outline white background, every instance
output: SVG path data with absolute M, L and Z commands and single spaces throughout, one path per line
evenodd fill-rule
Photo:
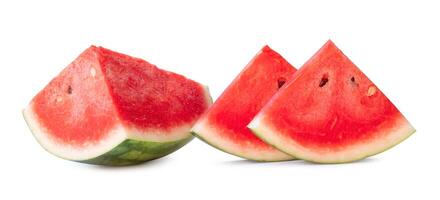
M 115 2 L 105 1 L 26 1 L 0 1 L 0 128 L 0 199 L 231 199 L 439 199 L 439 166 L 440 84 L 440 7 L 433 1 L 367 1 L 363 3 L 351 1 L 307 1 L 300 3 L 289 1 L 220 1 L 216 2 L 200 1 Z M 382 154 L 352 164 L 319 165 L 298 161 L 271 163 L 253 163 L 221 152 L 196 139 L 177 152 L 167 157 L 137 166 L 118 168 L 93 166 L 62 160 L 44 151 L 34 139 L 21 116 L 21 111 L 36 93 L 87 47 L 92 44 L 99 45 L 148 60 L 162 68 L 180 73 L 210 86 L 214 100 L 228 84 L 264 44 L 268 44 L 296 67 L 300 67 L 327 39 L 331 39 L 371 78 L 407 117 L 418 131 L 398 146 Z

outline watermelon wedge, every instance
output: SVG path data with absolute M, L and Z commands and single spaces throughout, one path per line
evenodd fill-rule
M 211 145 L 225 152 L 247 159 L 261 161 L 276 161 L 293 159 L 292 157 L 279 151 L 256 137 L 246 126 L 269 99 L 280 89 L 287 79 L 293 75 L 296 70 L 284 58 L 267 46 L 265 46 L 242 71 L 201 118 L 197 122 L 191 131 L 201 139 Z
M 399 143 L 416 131 L 407 120 L 374 83 L 373 83 L 329 40 L 289 81 L 260 111 L 248 126 L 257 136 L 281 150 L 297 158 L 320 163 L 340 163 L 358 160 L 381 152 Z
M 93 164 L 112 165 L 128 165 L 135 164 L 165 156 L 183 146 L 192 139 L 190 129 L 197 119 L 212 103 L 207 89 L 202 85 L 177 74 L 159 69 L 155 66 L 143 60 L 122 54 L 100 47 L 91 46 L 69 65 L 42 90 L 33 99 L 27 108 L 23 112 L 25 120 L 39 143 L 48 151 L 60 157 L 70 160 Z

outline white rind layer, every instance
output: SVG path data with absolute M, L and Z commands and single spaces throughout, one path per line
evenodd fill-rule
M 86 144 L 83 146 L 75 146 L 60 142 L 52 137 L 39 122 L 33 110 L 33 105 L 31 102 L 23 111 L 23 115 L 34 136 L 41 145 L 49 152 L 59 157 L 66 159 L 79 161 L 91 159 L 107 153 L 127 139 L 150 142 L 172 142 L 188 138 L 189 137 L 194 137 L 189 133 L 193 123 L 189 123 L 178 126 L 173 129 L 168 131 L 156 130 L 142 131 L 138 129 L 124 126 L 121 123 L 108 133 L 108 137 L 99 141 L 99 143 Z M 205 86 L 204 88 L 206 101 L 208 105 L 212 104 L 212 100 L 209 94 L 209 89 Z
M 192 136 L 189 131 L 191 128 L 191 124 L 185 124 L 175 128 L 169 132 L 165 132 L 160 130 L 151 130 L 147 132 L 143 132 L 133 128 L 127 128 L 119 124 L 107 134 L 109 136 L 96 143 L 85 144 L 82 146 L 75 146 L 60 142 L 53 138 L 38 121 L 32 108 L 32 103 L 28 107 L 23 110 L 23 114 L 26 121 L 37 141 L 49 152 L 61 158 L 78 161 L 91 159 L 107 153 L 127 139 L 150 142 L 171 142 L 181 140 Z
M 266 148 L 258 150 L 252 144 L 248 144 L 249 146 L 245 146 L 237 144 L 230 140 L 220 137 L 221 134 L 213 127 L 204 119 L 197 122 L 191 131 L 198 137 L 212 146 L 218 149 L 227 153 L 247 159 L 258 161 L 276 161 L 293 160 L 292 156 L 286 154 L 279 151 L 275 149 L 269 150 L 271 149 Z
M 127 137 L 127 138 L 135 140 L 145 141 L 152 142 L 171 142 L 184 139 L 189 137 L 191 136 L 192 137 L 189 130 L 191 129 L 192 125 L 193 124 L 183 124 L 183 125 L 176 127 L 171 130 L 167 131 L 157 130 L 142 131 L 135 128 L 130 128 L 126 127 L 125 130 Z
M 109 151 L 114 148 L 122 142 L 127 138 L 127 134 L 122 126 L 118 126 L 109 133 L 107 138 L 102 140 L 96 144 L 85 144 L 85 146 L 79 147 L 63 143 L 58 142 L 53 138 L 46 132 L 44 127 L 40 125 L 38 121 L 32 108 L 32 103 L 28 107 L 23 110 L 23 114 L 25 119 L 33 134 L 39 143 L 49 152 L 57 156 L 65 159 L 74 160 L 78 161 L 91 159 L 101 155 Z
M 385 132 L 376 134 L 383 136 L 361 144 L 357 144 L 340 151 L 315 151 L 312 149 L 304 147 L 291 139 L 284 136 L 276 131 L 264 122 L 263 118 L 258 114 L 248 126 L 255 134 L 263 140 L 273 145 L 277 148 L 297 158 L 313 162 L 322 163 L 341 163 L 355 161 L 380 153 L 398 144 L 410 136 L 415 130 L 407 120 L 403 117 L 397 120 L 397 125 L 392 130 L 388 130 Z

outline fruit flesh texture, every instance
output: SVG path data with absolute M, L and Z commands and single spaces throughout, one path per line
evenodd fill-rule
M 92 47 L 87 50 L 74 62 L 68 67 L 34 98 L 34 110 L 42 124 L 48 129 L 47 131 L 62 142 L 80 146 L 85 143 L 96 142 L 104 138 L 106 133 L 117 123 L 121 122 L 128 126 L 143 130 L 152 130 L 159 129 L 168 131 L 177 126 L 194 120 L 208 107 L 203 86 L 184 77 L 173 73 L 158 69 L 145 61 L 114 52 L 100 47 Z
M 357 145 L 366 144 L 380 140 L 400 126 L 408 126 L 412 128 L 410 124 L 399 111 L 381 91 L 335 46 L 333 42 L 329 41 L 303 66 L 277 95 L 264 107 L 259 115 L 265 125 L 275 131 L 269 134 L 278 134 L 284 139 L 293 141 L 300 146 L 323 155 L 344 151 Z M 288 146 L 283 148 L 273 144 L 287 152 L 292 152 L 297 150 L 289 150 Z M 264 138 L 266 133 L 260 131 L 259 135 Z M 302 155 L 296 154 L 294 156 L 302 157 Z
M 100 65 L 96 47 L 92 47 L 84 52 L 55 78 L 41 91 L 35 96 L 31 104 L 40 124 L 46 129 L 45 132 L 58 142 L 80 147 L 92 143 L 98 142 L 106 137 L 108 132 L 115 127 L 119 121 L 106 85 L 104 77 L 99 69 Z M 90 74 L 94 70 L 95 75 Z
M 120 117 L 126 125 L 141 129 L 158 129 L 171 131 L 177 125 L 184 124 L 195 120 L 205 111 L 208 106 L 205 93 L 205 88 L 196 82 L 189 80 L 182 76 L 168 71 L 160 70 L 155 66 L 143 60 L 131 57 L 102 48 L 100 48 L 102 69 L 109 87 L 109 90 Z
M 127 130 L 135 129 L 142 134 L 167 134 L 173 131 L 173 128 L 194 123 L 195 121 L 210 104 L 209 94 L 203 86 L 180 75 L 159 69 L 155 66 L 145 61 L 99 47 L 92 46 L 85 51 L 35 96 L 30 105 L 34 117 L 24 116 L 27 121 L 35 118 L 43 132 L 55 143 L 75 148 L 87 148 L 106 140 L 112 130 L 121 125 Z M 176 150 L 192 139 L 188 129 L 184 138 L 176 138 L 165 141 L 140 141 L 136 139 L 128 139 L 100 157 L 80 161 L 95 164 L 123 165 L 139 163 L 140 160 L 148 160 L 160 157 Z M 139 154 L 138 158 L 130 160 L 121 160 L 116 156 L 121 148 L 126 148 L 128 143 L 132 147 L 138 146 L 136 153 L 133 149 L 126 153 L 131 155 Z M 46 149 L 56 154 L 53 150 Z
M 252 157 L 227 146 L 234 145 L 245 151 L 257 152 L 262 151 L 276 152 L 285 155 L 264 142 L 254 135 L 246 126 L 263 106 L 279 89 L 285 82 L 297 70 L 277 53 L 267 46 L 265 46 L 239 75 L 234 80 L 210 108 L 200 121 L 210 127 L 209 131 L 213 134 L 215 138 L 210 138 L 205 132 L 209 130 L 192 130 L 203 140 L 224 151 L 245 158 L 255 160 L 266 160 L 269 158 L 256 157 Z M 282 159 L 293 159 L 286 155 Z M 223 140 L 220 144 L 215 140 Z M 227 144 L 223 146 L 221 144 Z

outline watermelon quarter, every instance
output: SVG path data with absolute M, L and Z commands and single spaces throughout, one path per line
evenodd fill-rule
M 252 160 L 263 161 L 275 161 L 292 159 L 292 157 L 279 151 L 256 137 L 246 126 L 269 99 L 281 88 L 288 78 L 292 76 L 296 70 L 284 58 L 267 46 L 265 46 L 240 73 L 201 118 L 197 122 L 192 130 L 193 133 L 207 143 L 225 152 L 241 157 Z
M 92 164 L 113 165 L 126 165 L 135 164 L 165 156 L 181 147 L 191 140 L 190 128 L 212 102 L 205 86 L 174 73 L 163 70 L 143 60 L 122 54 L 100 47 L 91 46 L 69 65 L 42 90 L 33 99 L 23 112 L 25 120 L 39 143 L 48 151 L 60 157 L 70 160 Z
M 257 136 L 281 150 L 295 157 L 314 162 L 323 163 L 338 163 L 354 161 L 379 153 L 396 145 L 411 135 L 415 130 L 407 120 L 374 83 L 367 78 L 332 42 L 328 41 L 286 84 L 260 111 L 248 126 Z

